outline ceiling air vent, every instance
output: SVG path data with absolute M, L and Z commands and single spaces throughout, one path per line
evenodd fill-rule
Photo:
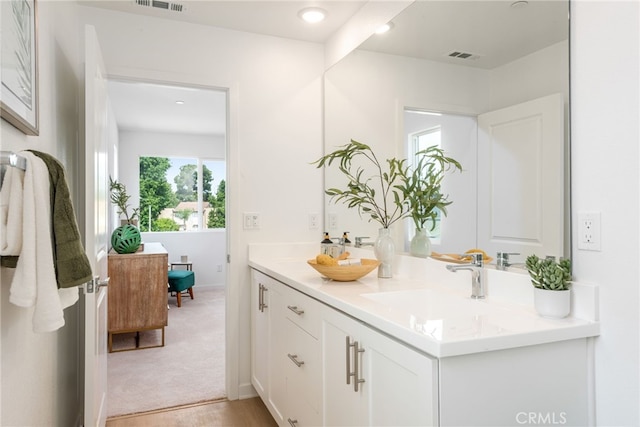
M 446 56 L 453 58 L 464 60 L 474 60 L 478 59 L 482 56 L 480 55 L 461 51 L 454 51 L 447 53 Z
M 152 7 L 160 9 L 173 11 L 178 12 L 183 12 L 185 9 L 183 5 L 178 3 L 166 1 L 156 0 L 134 0 L 135 4 L 141 6 L 148 7 Z

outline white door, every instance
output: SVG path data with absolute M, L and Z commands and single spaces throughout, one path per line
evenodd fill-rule
M 107 288 L 96 284 L 107 281 L 108 229 L 108 136 L 107 132 L 108 106 L 106 74 L 94 26 L 86 26 L 85 31 L 85 172 L 85 247 L 97 283 L 85 286 L 85 382 L 84 423 L 85 427 L 102 426 L 106 425 L 107 395 Z
M 521 257 L 513 258 L 521 260 L 532 253 L 542 257 L 549 255 L 560 257 L 564 255 L 564 154 L 565 150 L 564 103 L 562 94 L 555 94 L 478 116 L 478 247 L 493 255 L 498 251 L 519 253 Z

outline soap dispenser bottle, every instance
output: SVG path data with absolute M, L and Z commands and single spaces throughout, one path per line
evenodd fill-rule
M 353 243 L 349 240 L 348 236 L 348 232 L 344 232 L 342 237 L 344 245 L 345 244 L 349 244 Z
M 330 237 L 328 232 L 326 232 L 325 231 L 323 240 L 321 242 L 321 254 L 330 254 L 333 243 Z

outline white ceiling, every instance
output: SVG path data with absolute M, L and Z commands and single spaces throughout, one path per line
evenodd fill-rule
M 124 130 L 130 130 L 207 135 L 225 135 L 226 129 L 226 92 L 197 88 L 161 85 L 137 82 L 110 80 L 109 85 L 109 96 L 119 129 Z M 175 101 L 184 101 L 180 106 Z
M 482 0 L 460 1 L 455 0 L 443 1 L 419 0 L 394 20 L 394 29 L 384 37 L 372 36 L 361 48 L 386 53 L 440 61 L 490 69 L 567 38 L 567 1 L 555 1 L 529 0 L 525 8 L 512 7 L 513 0 L 486 1 Z M 196 0 L 169 2 L 183 5 L 183 13 L 136 5 L 135 0 L 89 1 L 78 1 L 82 5 L 261 34 L 319 43 L 323 43 L 367 2 L 363 0 L 352 1 L 332 0 L 328 1 L 298 0 L 274 1 L 243 1 Z M 119 126 L 124 129 L 144 128 L 157 131 L 214 134 L 223 133 L 226 119 L 219 113 L 225 109 L 224 93 L 163 86 L 112 82 L 110 86 L 110 94 Z M 305 24 L 298 16 L 298 11 L 309 6 L 321 7 L 327 11 L 327 18 L 323 23 L 313 25 Z M 481 56 L 464 62 L 445 55 L 455 49 Z M 185 105 L 175 105 L 177 99 L 185 100 Z
M 166 0 L 166 2 L 185 6 L 182 13 L 139 5 L 133 0 L 80 0 L 80 4 L 90 6 L 155 17 L 236 30 L 312 42 L 323 43 L 367 2 L 366 0 L 286 0 L 282 1 L 260 0 L 233 0 L 229 1 L 219 0 Z M 298 11 L 309 6 L 319 7 L 327 11 L 327 17 L 321 24 L 308 25 L 298 17 Z

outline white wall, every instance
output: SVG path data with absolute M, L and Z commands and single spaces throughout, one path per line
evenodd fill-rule
M 640 335 L 639 208 L 639 185 L 640 101 L 639 97 L 640 59 L 640 7 L 637 1 L 607 1 L 603 2 L 573 1 L 572 6 L 572 83 L 572 201 L 574 274 L 579 281 L 597 283 L 600 287 L 601 336 L 595 340 L 596 420 L 600 426 L 640 426 Z M 580 211 L 600 211 L 602 220 L 601 233 L 602 250 L 598 252 L 577 250 L 576 222 Z
M 225 275 L 227 271 L 226 256 L 226 231 L 222 229 L 188 232 L 142 232 L 142 242 L 158 242 L 163 244 L 169 254 L 169 262 L 180 261 L 180 255 L 186 255 L 193 264 L 192 268 L 195 274 L 195 282 L 197 287 L 206 286 L 225 287 Z
M 323 49 L 321 45 L 164 20 L 84 7 L 80 7 L 83 21 L 95 26 L 101 44 L 108 73 L 113 77 L 125 77 L 229 89 L 230 103 L 230 146 L 227 154 L 228 168 L 228 227 L 231 261 L 227 268 L 229 284 L 227 291 L 228 313 L 228 363 L 232 372 L 229 378 L 229 396 L 233 398 L 253 393 L 250 378 L 249 270 L 247 266 L 247 243 L 252 242 L 287 242 L 319 239 L 321 230 L 309 230 L 308 213 L 322 211 L 321 172 L 308 164 L 322 153 L 322 91 Z M 242 229 L 242 212 L 258 212 L 261 216 L 261 229 L 246 231 Z
M 55 332 L 35 335 L 32 331 L 33 309 L 20 308 L 9 303 L 9 291 L 14 270 L 2 268 L 0 284 L 0 381 L 1 385 L 0 406 L 0 426 L 38 426 L 52 425 L 67 426 L 78 425 L 82 408 L 82 391 L 78 352 L 79 326 L 79 302 L 64 311 L 66 326 Z M 63 163 L 75 207 L 79 206 L 78 167 L 79 113 L 81 109 L 80 72 L 81 74 L 77 25 L 77 15 L 74 3 L 39 1 L 38 9 L 40 136 L 26 136 L 4 121 L 0 121 L 1 149 L 16 151 L 34 149 L 52 154 Z

